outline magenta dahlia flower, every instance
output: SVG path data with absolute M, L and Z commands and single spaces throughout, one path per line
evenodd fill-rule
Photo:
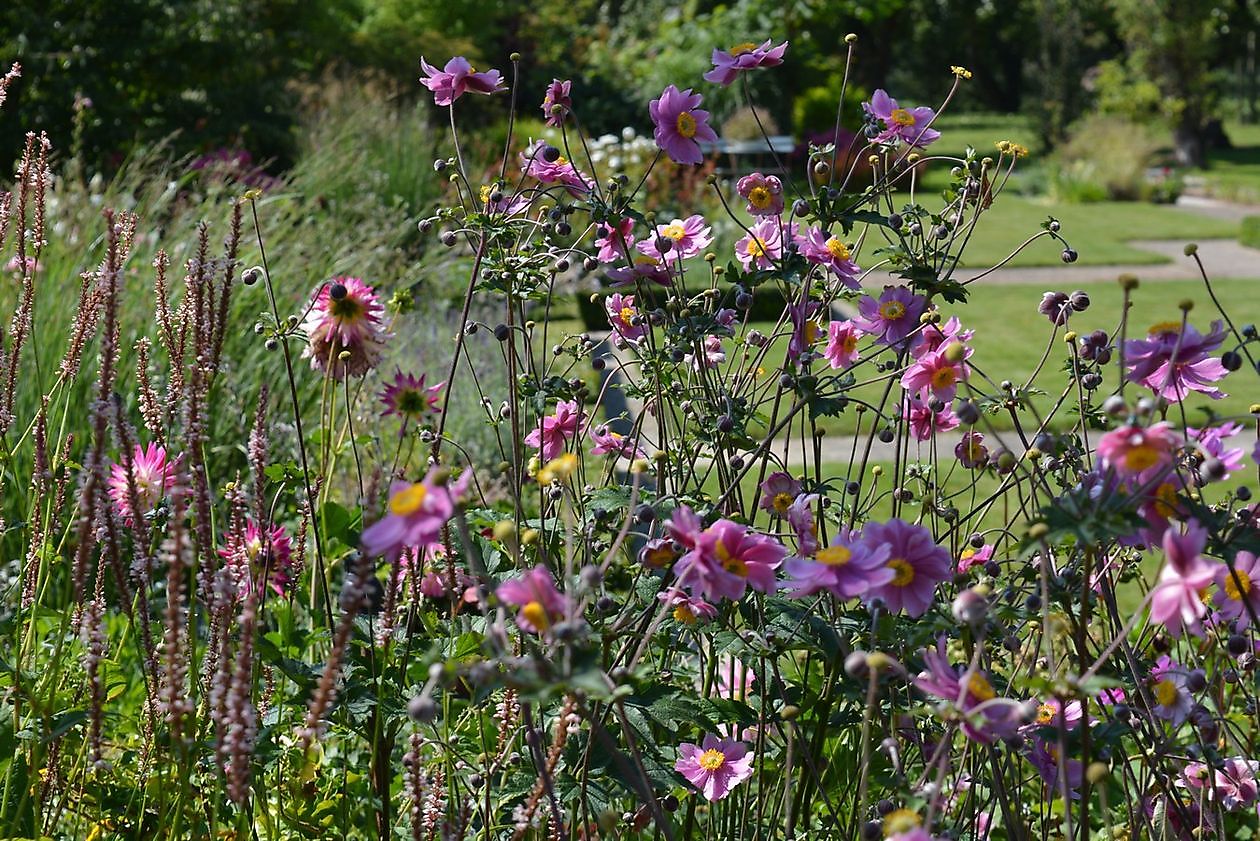
M 699 164 L 704 161 L 699 143 L 704 142 L 715 142 L 719 139 L 713 129 L 708 125 L 709 112 L 698 108 L 703 98 L 701 94 L 693 94 L 690 88 L 682 92 L 672 84 L 665 88 L 660 97 L 651 101 L 649 108 L 651 118 L 655 126 L 654 135 L 657 145 L 677 164 Z
M 561 401 L 557 405 L 555 414 L 541 418 L 538 425 L 524 438 L 524 443 L 540 450 L 540 457 L 545 461 L 549 461 L 564 453 L 567 442 L 575 436 L 579 427 L 583 414 L 576 401 Z
M 1179 322 L 1165 322 L 1151 326 L 1146 339 L 1126 340 L 1124 344 L 1125 363 L 1128 368 L 1127 379 L 1145 386 L 1171 402 L 1180 402 L 1194 390 L 1214 399 L 1221 399 L 1225 394 L 1211 385 L 1225 377 L 1228 372 L 1220 360 L 1208 354 L 1222 345 L 1226 335 L 1223 323 L 1215 320 L 1208 335 L 1200 334 L 1193 326 Z
M 776 46 L 772 46 L 772 40 L 768 39 L 759 45 L 749 42 L 736 45 L 725 51 L 714 48 L 711 58 L 714 68 L 704 74 L 704 80 L 727 87 L 742 73 L 758 68 L 777 66 L 781 64 L 789 42 L 786 41 Z
M 822 229 L 816 227 L 795 238 L 799 253 L 811 263 L 825 267 L 846 287 L 852 289 L 860 289 L 859 277 L 862 269 L 853 261 L 850 249 L 844 241 Z
M 679 745 L 679 757 L 674 768 L 700 791 L 705 798 L 712 802 L 723 799 L 739 784 L 751 777 L 753 757 L 744 743 L 710 734 L 703 738 L 701 745 L 686 743 Z
M 360 279 L 353 277 L 338 277 L 320 287 L 302 326 L 309 340 L 302 356 L 310 359 L 312 367 L 339 381 L 348 376 L 361 376 L 380 362 L 385 344 L 392 336 L 384 325 L 385 310 L 373 288 Z M 348 358 L 342 359 L 342 353 L 348 353 Z
M 702 215 L 696 214 L 684 219 L 675 219 L 667 225 L 658 225 L 655 229 L 653 237 L 646 237 L 637 243 L 638 250 L 659 260 L 668 262 L 697 256 L 713 242 L 712 229 Z M 658 239 L 664 241 L 669 246 L 667 250 L 661 251 L 657 243 Z
M 439 539 L 441 530 L 454 513 L 456 501 L 466 490 L 472 474 L 468 470 L 454 483 L 436 484 L 434 480 L 439 468 L 434 467 L 421 482 L 394 481 L 391 485 L 385 516 L 364 530 L 361 537 L 361 549 L 370 556 L 396 560 L 406 547 L 428 546 Z
M 500 584 L 494 593 L 500 601 L 519 608 L 516 618 L 517 625 L 526 632 L 543 635 L 557 622 L 562 620 L 571 608 L 571 601 L 557 590 L 552 574 L 543 565 L 538 565 L 521 575 Z
M 541 106 L 544 116 L 544 123 L 549 126 L 560 127 L 563 123 L 572 109 L 571 88 L 571 81 L 554 79 L 547 89 Z
M 828 340 L 823 354 L 833 369 L 846 369 L 852 366 L 862 358 L 857 348 L 859 340 L 866 334 L 851 321 L 843 321 L 833 320 L 828 324 Z
M 859 300 L 859 315 L 855 322 L 857 326 L 874 336 L 877 341 L 890 345 L 898 345 L 919 328 L 921 315 L 927 310 L 927 299 L 916 294 L 906 286 L 885 286 L 878 299 L 868 295 Z
M 226 546 L 217 553 L 225 559 L 227 566 L 234 568 L 241 594 L 251 591 L 256 581 L 260 581 L 265 572 L 269 588 L 281 597 L 287 593 L 293 581 L 293 559 L 291 541 L 285 528 L 281 525 L 273 525 L 266 537 L 265 544 L 263 530 L 251 519 L 247 519 L 243 535 L 232 531 L 227 537 Z
M 754 172 L 739 179 L 736 186 L 737 193 L 747 201 L 747 212 L 755 216 L 776 216 L 782 212 L 785 205 L 782 182 L 778 177 L 771 175 L 767 176 L 759 172 Z
M 627 344 L 637 344 L 647 335 L 648 329 L 647 317 L 638 310 L 634 296 L 614 293 L 605 300 L 605 307 L 613 334 L 617 339 Z
M 925 147 L 940 137 L 940 133 L 928 126 L 935 118 L 935 112 L 930 107 L 922 106 L 911 109 L 903 108 L 882 89 L 877 89 L 869 102 L 863 104 L 863 109 L 868 117 L 883 124 L 883 128 L 874 139 L 881 143 L 894 143 L 899 140 L 911 146 Z
M 435 415 L 442 413 L 439 404 L 439 396 L 445 382 L 426 387 L 426 375 L 423 374 L 418 378 L 410 374 L 405 374 L 397 368 L 392 382 L 387 382 L 379 397 L 385 408 L 381 417 L 394 415 L 403 419 L 404 425 L 409 422 L 418 424 L 432 420 Z
M 424 75 L 418 81 L 433 92 L 436 106 L 449 106 L 466 92 L 490 94 L 506 89 L 501 73 L 497 69 L 478 73 L 466 58 L 458 56 L 450 59 L 441 70 L 431 65 L 421 56 L 420 63 Z
M 826 590 L 840 599 L 845 600 L 860 596 L 872 588 L 888 584 L 898 573 L 888 565 L 890 548 L 886 545 L 872 547 L 842 530 L 831 545 L 817 550 L 812 557 L 791 557 L 786 560 L 784 570 L 791 580 L 784 586 L 792 597 L 802 597 Z
M 925 528 L 895 518 L 885 523 L 869 523 L 862 529 L 861 542 L 874 551 L 887 546 L 889 559 L 887 565 L 896 573 L 887 583 L 868 589 L 868 598 L 881 598 L 891 613 L 903 611 L 912 617 L 922 616 L 933 603 L 936 586 L 952 575 L 952 559 L 948 551 L 935 543 L 930 532 Z
M 138 515 L 142 517 L 153 511 L 176 485 L 178 467 L 182 457 L 168 458 L 166 449 L 151 442 L 145 447 L 138 444 L 134 446 L 131 461 L 131 474 L 140 511 L 133 510 L 126 468 L 119 463 L 112 464 L 108 485 L 108 492 L 116 510 L 126 523 L 131 524 Z
M 1223 564 L 1217 567 L 1214 580 L 1218 588 L 1214 597 L 1220 616 L 1224 620 L 1234 620 L 1236 629 L 1241 631 L 1254 622 L 1253 615 L 1260 615 L 1260 557 L 1247 551 L 1239 551 L 1234 559 L 1232 568 Z

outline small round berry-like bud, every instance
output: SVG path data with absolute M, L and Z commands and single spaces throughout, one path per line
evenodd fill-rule
M 1183 312 L 1190 312 L 1194 307 L 1194 302 L 1190 299 L 1183 299 L 1178 302 L 1178 308 Z
M 803 199 L 798 199 L 793 203 L 792 210 L 794 216 L 801 217 L 805 216 L 809 211 L 809 204 Z
M 496 325 L 493 331 L 495 338 L 501 342 L 507 340 L 510 335 L 511 331 L 508 325 L 501 323 Z
M 814 163 L 813 170 L 814 174 L 820 176 L 825 175 L 830 171 L 830 167 L 829 163 L 823 160 L 819 160 Z
M 264 343 L 264 348 L 269 351 L 274 351 L 278 348 L 279 344 L 277 339 L 273 337 L 269 337 Z
M 892 213 L 887 218 L 888 225 L 895 230 L 899 230 L 903 224 L 903 218 L 900 214 Z
M 452 231 L 445 231 L 439 236 L 440 241 L 444 246 L 451 247 L 455 245 L 457 241 L 457 235 Z
M 1184 246 L 1183 251 L 1184 255 L 1188 257 L 1196 254 L 1198 249 L 1197 243 L 1189 243 Z
M 1091 302 L 1088 293 L 1083 290 L 1076 290 L 1070 294 L 1069 299 L 1072 309 L 1078 312 L 1082 312 L 1089 308 Z
M 960 362 L 965 358 L 966 346 L 959 342 L 950 342 L 944 349 L 943 355 L 946 360 L 952 363 L 956 363 Z
M 343 284 L 339 282 L 335 282 L 329 285 L 329 295 L 332 300 L 336 301 L 340 301 L 345 299 L 348 293 L 347 287 Z
M 844 665 L 845 672 L 851 677 L 858 679 L 865 677 L 868 672 L 867 655 L 866 651 L 856 650 L 845 658 Z
M 1242 357 L 1236 351 L 1228 351 L 1221 355 L 1221 364 L 1229 371 L 1236 371 L 1240 369 L 1242 365 Z
M 1049 527 L 1044 523 L 1039 523 L 1031 524 L 1028 530 L 1028 534 L 1029 538 L 1036 540 L 1043 538 L 1049 533 Z
M 242 274 L 242 280 L 245 285 L 251 286 L 257 283 L 264 275 L 263 270 L 259 267 L 255 266 L 248 269 Z
M 593 272 L 597 270 L 599 266 L 598 260 L 595 257 L 589 256 L 583 259 L 583 269 L 588 272 Z
M 547 144 L 540 150 L 539 155 L 543 160 L 549 163 L 554 163 L 561 157 L 561 153 L 559 149 L 553 145 Z
M 435 172 L 442 173 L 448 166 L 448 161 L 445 159 L 436 159 L 433 163 L 433 168 Z
M 1061 254 L 1061 258 L 1064 263 L 1074 263 L 1078 258 L 1077 252 L 1073 249 L 1069 248 L 1065 248 Z
M 1241 655 L 1247 652 L 1250 646 L 1248 640 L 1242 634 L 1232 634 L 1227 641 L 1227 649 L 1230 654 L 1236 657 Z
M 849 45 L 855 44 L 858 40 L 858 36 L 854 33 L 847 33 L 844 37 L 844 42 Z
M 1055 233 L 1059 232 L 1061 228 L 1061 224 L 1058 220 L 1052 219 L 1048 224 L 1048 231 Z
M 1098 785 L 1106 780 L 1110 774 L 1110 770 L 1106 764 L 1101 762 L 1093 762 L 1088 767 L 1086 771 L 1086 777 L 1091 785 Z
M 1127 291 L 1131 291 L 1138 288 L 1139 284 L 1139 279 L 1134 275 L 1129 273 L 1125 273 L 1118 276 L 1118 282 L 1122 289 Z
M 411 699 L 408 705 L 408 716 L 417 723 L 428 723 L 433 721 L 437 714 L 437 706 L 431 697 L 426 694 L 421 694 Z

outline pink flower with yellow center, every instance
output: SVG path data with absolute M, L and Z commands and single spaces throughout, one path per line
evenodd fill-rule
M 872 551 L 887 549 L 887 566 L 894 571 L 894 576 L 882 585 L 871 587 L 867 592 L 867 599 L 880 598 L 891 613 L 903 612 L 912 617 L 917 617 L 926 612 L 934 600 L 936 587 L 953 574 L 951 553 L 935 543 L 928 529 L 893 518 L 885 523 L 869 523 L 861 531 L 861 542 Z
M 1232 566 L 1224 564 L 1217 568 L 1215 575 L 1217 591 L 1214 597 L 1221 619 L 1234 620 L 1236 629 L 1241 631 L 1254 622 L 1254 616 L 1260 616 L 1260 557 L 1248 551 L 1239 551 L 1235 557 Z
M 759 505 L 762 509 L 777 517 L 785 517 L 802 489 L 801 483 L 786 472 L 780 471 L 770 474 L 760 485 L 761 494 Z
M 876 338 L 879 342 L 889 345 L 898 345 L 918 329 L 920 325 L 920 317 L 927 308 L 927 300 L 903 286 L 886 286 L 878 298 L 866 295 L 859 302 L 859 316 L 855 320 L 856 325 Z
M 665 88 L 660 97 L 650 102 L 649 111 L 655 127 L 654 136 L 657 144 L 675 163 L 697 165 L 703 162 L 704 157 L 700 147 L 701 142 L 714 143 L 719 139 L 708 123 L 709 112 L 698 108 L 704 98 L 699 94 L 693 94 L 690 88 L 680 92 L 673 84 Z
M 580 407 L 576 401 L 562 401 L 557 404 L 555 414 L 541 418 L 537 425 L 525 436 L 524 443 L 539 450 L 542 460 L 549 461 L 558 457 L 565 449 L 567 442 L 576 435 L 583 414 Z
M 1208 610 L 1201 595 L 1215 581 L 1219 565 L 1204 558 L 1201 554 L 1207 542 L 1207 531 L 1195 521 L 1187 522 L 1184 534 L 1175 526 L 1169 527 L 1163 535 L 1162 544 L 1166 559 L 1158 580 L 1150 595 L 1150 618 L 1153 623 L 1164 625 L 1172 636 L 1179 636 L 1185 629 L 1196 635 L 1201 634 L 1201 623 Z
M 614 293 L 605 300 L 605 309 L 614 335 L 621 341 L 627 344 L 638 344 L 647 334 L 648 328 L 647 317 L 638 310 L 634 296 Z
M 923 399 L 927 399 L 929 395 L 948 401 L 953 399 L 957 392 L 958 385 L 969 378 L 971 368 L 964 361 L 970 354 L 970 349 L 955 343 L 940 350 L 922 354 L 903 374 L 901 384 L 907 392 L 918 395 Z M 950 348 L 957 348 L 956 353 Z
M 910 109 L 902 107 L 882 89 L 877 89 L 869 102 L 863 104 L 863 108 L 868 117 L 878 125 L 882 124 L 882 129 L 877 132 L 873 140 L 880 143 L 895 143 L 899 141 L 915 147 L 925 147 L 940 137 L 940 133 L 928 127 L 935 117 L 935 112 L 930 107 L 922 106 Z
M 749 233 L 737 241 L 735 248 L 737 258 L 746 270 L 773 268 L 775 260 L 782 256 L 782 237 L 785 232 L 790 236 L 796 229 L 795 222 L 785 226 L 776 218 L 764 218 L 753 225 Z
M 454 513 L 456 500 L 465 492 L 472 476 L 471 471 L 465 471 L 457 482 L 438 484 L 434 481 L 440 468 L 435 467 L 419 482 L 394 481 L 391 485 L 385 515 L 363 531 L 361 538 L 361 549 L 370 556 L 396 560 L 405 547 L 428 546 L 439 539 L 442 528 Z
M 858 350 L 858 342 L 866 334 L 851 321 L 843 321 L 833 320 L 828 325 L 828 340 L 823 354 L 833 369 L 846 369 L 852 366 L 862 358 Z
M 1147 427 L 1126 425 L 1110 431 L 1100 438 L 1097 449 L 1099 458 L 1104 468 L 1108 468 L 1125 477 L 1145 476 L 1163 472 L 1171 467 L 1174 452 L 1179 443 L 1170 423 L 1160 422 Z
M 737 193 L 747 201 L 747 211 L 753 216 L 776 216 L 784 210 L 783 186 L 781 180 L 775 176 L 767 176 L 757 171 L 739 179 L 736 187 Z
M 504 582 L 495 591 L 496 597 L 502 602 L 519 608 L 516 618 L 517 625 L 526 632 L 544 635 L 571 610 L 571 601 L 556 588 L 554 579 L 545 566 L 538 565 L 522 575 Z
M 596 258 L 600 263 L 613 264 L 632 258 L 631 248 L 635 245 L 636 240 L 633 231 L 636 221 L 630 217 L 622 218 L 615 226 L 600 225 L 596 230 L 595 246 L 598 250 Z
M 572 108 L 571 89 L 571 81 L 554 79 L 547 89 L 542 106 L 545 124 L 554 127 L 561 127 Z
M 709 621 L 717 617 L 718 613 L 716 607 L 701 598 L 689 595 L 676 587 L 672 587 L 657 594 L 658 600 L 673 607 L 671 614 L 674 620 L 685 625 L 695 625 L 703 621 Z
M 727 87 L 741 74 L 759 68 L 777 66 L 781 64 L 789 42 L 784 42 L 775 46 L 770 38 L 760 44 L 750 42 L 738 44 L 726 50 L 714 49 L 711 57 L 713 68 L 704 74 L 704 80 Z
M 272 591 L 279 595 L 285 595 L 292 583 L 293 563 L 291 541 L 285 528 L 281 525 L 273 525 L 264 543 L 263 532 L 252 519 L 247 519 L 243 535 L 234 531 L 228 534 L 225 548 L 219 550 L 219 555 L 224 558 L 228 566 L 235 568 L 237 581 L 242 594 L 251 591 L 256 581 L 261 581 L 264 575 Z
M 656 226 L 654 236 L 642 239 L 637 244 L 638 250 L 659 260 L 670 262 L 693 257 L 698 255 L 713 242 L 712 229 L 702 215 L 696 214 L 684 219 L 674 219 L 669 224 Z M 666 250 L 662 251 L 657 240 L 669 246 Z
M 699 745 L 684 743 L 679 746 L 679 757 L 674 768 L 711 803 L 727 797 L 734 787 L 751 777 L 753 757 L 744 743 L 708 733 Z
M 844 240 L 820 228 L 815 227 L 795 238 L 799 252 L 808 262 L 825 267 L 846 287 L 855 290 L 860 288 L 859 278 L 862 271 L 854 261 L 849 245 Z
M 560 184 L 571 196 L 580 197 L 591 192 L 594 187 L 594 180 L 579 170 L 561 154 L 553 160 L 547 160 L 545 153 L 548 145 L 539 139 L 520 154 L 519 159 L 522 172 L 527 176 L 534 178 L 544 185 Z
M 387 339 L 393 338 L 384 325 L 385 310 L 373 288 L 360 279 L 352 277 L 338 277 L 320 287 L 303 324 L 308 341 L 302 357 L 310 359 L 312 367 L 339 381 L 348 376 L 361 376 L 380 362 Z
M 1209 355 L 1211 351 L 1221 346 L 1227 334 L 1222 321 L 1215 321 L 1208 335 L 1200 334 L 1192 325 L 1166 321 L 1149 328 L 1147 339 L 1127 340 L 1124 344 L 1124 356 L 1129 381 L 1140 383 L 1171 402 L 1183 401 L 1192 391 L 1202 393 L 1215 400 L 1227 396 L 1211 384 L 1226 377 L 1228 371 L 1220 360 Z
M 897 574 L 889 565 L 889 546 L 871 547 L 843 530 L 831 545 L 817 550 L 812 557 L 792 557 L 785 562 L 785 571 L 791 580 L 786 586 L 791 597 L 802 597 L 826 590 L 844 601 L 862 595 L 872 588 L 888 584 Z
M 695 546 L 674 564 L 675 575 L 680 584 L 691 592 L 711 600 L 726 598 L 738 601 L 750 586 L 759 592 L 768 593 L 775 589 L 775 573 L 786 555 L 786 548 L 774 538 L 752 532 L 747 527 L 730 520 L 721 519 L 695 537 Z
M 441 70 L 431 65 L 421 56 L 420 63 L 424 75 L 418 80 L 434 94 L 435 104 L 439 106 L 449 106 L 466 92 L 485 94 L 491 94 L 505 89 L 505 84 L 499 70 L 492 70 L 484 72 L 477 72 L 466 58 L 458 56 L 450 59 Z

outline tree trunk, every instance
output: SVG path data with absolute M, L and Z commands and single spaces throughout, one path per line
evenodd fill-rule
M 1178 164 L 1184 167 L 1202 168 L 1205 163 L 1205 153 L 1202 130 L 1197 120 L 1191 120 L 1183 118 L 1174 130 L 1174 139 L 1175 157 Z

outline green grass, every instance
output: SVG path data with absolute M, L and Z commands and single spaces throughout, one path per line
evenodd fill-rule
M 1215 195 L 1223 199 L 1251 203 L 1260 203 L 1260 125 L 1246 125 L 1231 122 L 1226 124 L 1226 132 L 1234 148 L 1213 150 L 1208 155 L 1208 167 L 1202 174 L 1209 190 Z

